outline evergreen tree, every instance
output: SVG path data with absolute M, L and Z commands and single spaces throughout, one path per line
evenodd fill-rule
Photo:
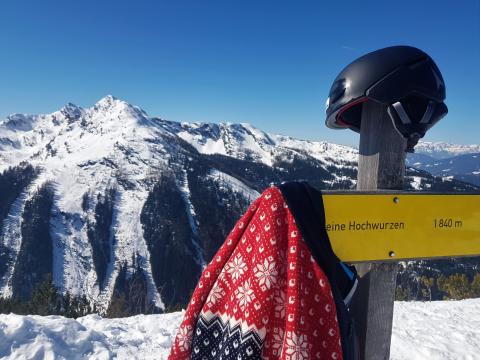
M 22 234 L 22 240 L 12 278 L 12 287 L 14 295 L 23 300 L 29 299 L 33 291 L 36 286 L 46 280 L 52 270 L 53 256 L 53 248 L 50 230 L 50 219 L 54 193 L 51 185 L 47 183 L 42 186 L 26 203 L 22 217 L 23 218 L 21 230 Z
M 141 314 L 155 313 L 159 311 L 148 298 L 147 280 L 143 270 L 140 266 L 137 256 L 133 262 L 133 269 L 129 272 L 126 263 L 122 264 L 115 282 L 113 295 L 107 311 L 107 317 L 120 317 Z
M 128 310 L 127 307 L 126 302 L 126 298 L 125 294 L 119 294 L 115 293 L 112 297 L 111 301 L 107 310 L 106 315 L 107 318 L 118 318 L 127 317 L 131 315 Z
M 166 174 L 154 187 L 148 196 L 141 213 L 141 222 L 143 226 L 145 239 L 149 251 L 153 278 L 157 287 L 160 291 L 162 299 L 167 306 L 173 304 L 186 304 L 191 290 L 195 285 L 201 270 L 200 265 L 194 261 L 196 254 L 196 250 L 193 245 L 193 232 L 187 213 L 187 207 L 181 192 L 178 188 L 173 177 Z
M 92 248 L 92 253 L 94 265 L 97 275 L 97 277 L 100 288 L 103 288 L 106 276 L 107 267 L 111 260 L 112 243 L 113 235 L 111 232 L 111 227 L 113 219 L 113 210 L 116 192 L 115 188 L 109 188 L 102 197 L 99 193 L 97 196 L 97 203 L 95 207 L 94 214 L 95 221 L 87 223 L 87 233 L 88 239 Z M 87 208 L 88 201 L 84 198 L 81 203 Z
M 46 279 L 37 285 L 28 299 L 10 298 L 0 298 L 0 313 L 13 313 L 25 315 L 30 314 L 40 315 L 44 316 L 49 315 L 61 315 L 66 317 L 75 318 L 98 312 L 96 307 L 90 305 L 85 295 L 80 297 L 74 297 L 68 291 L 64 296 L 60 293 L 53 283 L 51 274 L 47 274 Z
M 422 276 L 420 279 L 421 288 L 422 294 L 423 299 L 425 300 L 432 301 L 432 289 L 434 285 L 435 281 L 433 278 L 425 277 L 427 276 Z
M 395 296 L 395 301 L 406 301 L 410 300 L 411 297 L 410 288 L 403 288 L 402 286 L 398 286 L 396 287 Z
M 444 299 L 458 300 L 470 298 L 480 295 L 475 293 L 475 288 L 477 288 L 480 280 L 477 276 L 471 284 L 468 278 L 465 274 L 454 274 L 448 277 L 441 276 L 438 280 L 439 289 L 445 293 Z
M 57 295 L 57 290 L 53 283 L 51 274 L 48 274 L 45 279 L 34 291 L 28 306 L 30 313 L 45 316 L 45 315 L 60 314 L 62 307 L 62 303 L 61 296 Z
M 36 178 L 38 171 L 28 164 L 22 163 L 17 167 L 9 168 L 1 173 L 0 174 L 0 234 L 2 234 L 3 226 L 5 220 L 14 202 L 32 181 Z M 9 251 L 0 240 L 0 279 L 10 265 L 12 267 Z

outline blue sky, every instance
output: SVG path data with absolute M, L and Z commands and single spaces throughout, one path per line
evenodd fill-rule
M 184 1 L 180 0 L 162 1 L 89 1 L 31 1 L 15 0 L 0 4 L 0 119 L 13 112 L 32 113 L 48 113 L 56 110 L 69 101 L 88 108 L 108 93 L 144 108 L 149 114 L 176 121 L 247 122 L 267 131 L 308 139 L 326 140 L 352 145 L 358 144 L 358 135 L 350 131 L 331 131 L 324 126 L 324 105 L 332 80 L 345 65 L 363 54 L 386 46 L 402 44 L 421 48 L 433 57 L 443 74 L 447 87 L 447 103 L 450 113 L 426 135 L 425 140 L 439 140 L 457 143 L 480 143 L 480 0 L 446 1 L 311 1 Z

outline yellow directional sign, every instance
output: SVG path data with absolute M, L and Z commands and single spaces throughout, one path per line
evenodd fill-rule
M 367 194 L 351 192 L 342 194 L 336 193 L 323 195 L 327 231 L 334 250 L 338 257 L 344 262 L 357 262 L 442 257 L 454 257 L 472 255 L 480 255 L 480 194 L 432 194 L 425 193 Z

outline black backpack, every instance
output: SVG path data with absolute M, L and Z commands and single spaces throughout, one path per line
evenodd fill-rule
M 325 226 L 325 215 L 322 194 L 305 182 L 285 182 L 278 186 L 292 214 L 305 242 L 309 248 L 314 258 L 329 280 L 336 306 L 344 360 L 359 360 L 359 348 L 353 319 L 349 309 L 349 304 L 358 283 L 355 267 L 342 263 L 335 254 L 331 246 Z

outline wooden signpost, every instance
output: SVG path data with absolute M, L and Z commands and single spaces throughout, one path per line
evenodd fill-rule
M 358 265 L 357 269 L 360 279 L 356 294 L 352 302 L 352 309 L 358 333 L 361 359 L 376 360 L 388 360 L 390 356 L 390 349 L 396 281 L 398 267 L 396 263 L 369 263 Z M 403 189 L 405 172 L 406 140 L 396 131 L 384 105 L 372 101 L 364 104 L 362 110 L 362 123 L 360 135 L 359 157 L 357 183 L 357 190 L 375 190 L 379 189 L 396 190 Z
M 325 194 L 326 227 L 334 249 L 340 259 L 355 264 L 359 278 L 357 290 L 352 300 L 351 307 L 359 339 L 360 360 L 389 360 L 397 269 L 397 260 L 442 257 L 451 257 L 480 254 L 480 194 L 457 195 L 408 194 L 402 191 L 404 185 L 406 151 L 411 152 L 426 132 L 447 114 L 445 84 L 439 69 L 431 57 L 421 50 L 410 46 L 391 46 L 368 53 L 354 60 L 339 73 L 332 84 L 326 104 L 326 126 L 332 129 L 351 129 L 360 133 L 357 185 L 358 195 Z
M 406 139 L 396 131 L 384 105 L 373 101 L 363 103 L 361 122 L 357 190 L 357 194 L 325 193 L 324 200 L 327 230 L 334 250 L 341 260 L 355 264 L 359 275 L 359 284 L 351 306 L 359 340 L 361 360 L 389 360 L 397 269 L 396 260 L 439 257 L 449 257 L 480 254 L 480 194 L 460 194 L 454 195 L 402 192 L 405 172 Z

